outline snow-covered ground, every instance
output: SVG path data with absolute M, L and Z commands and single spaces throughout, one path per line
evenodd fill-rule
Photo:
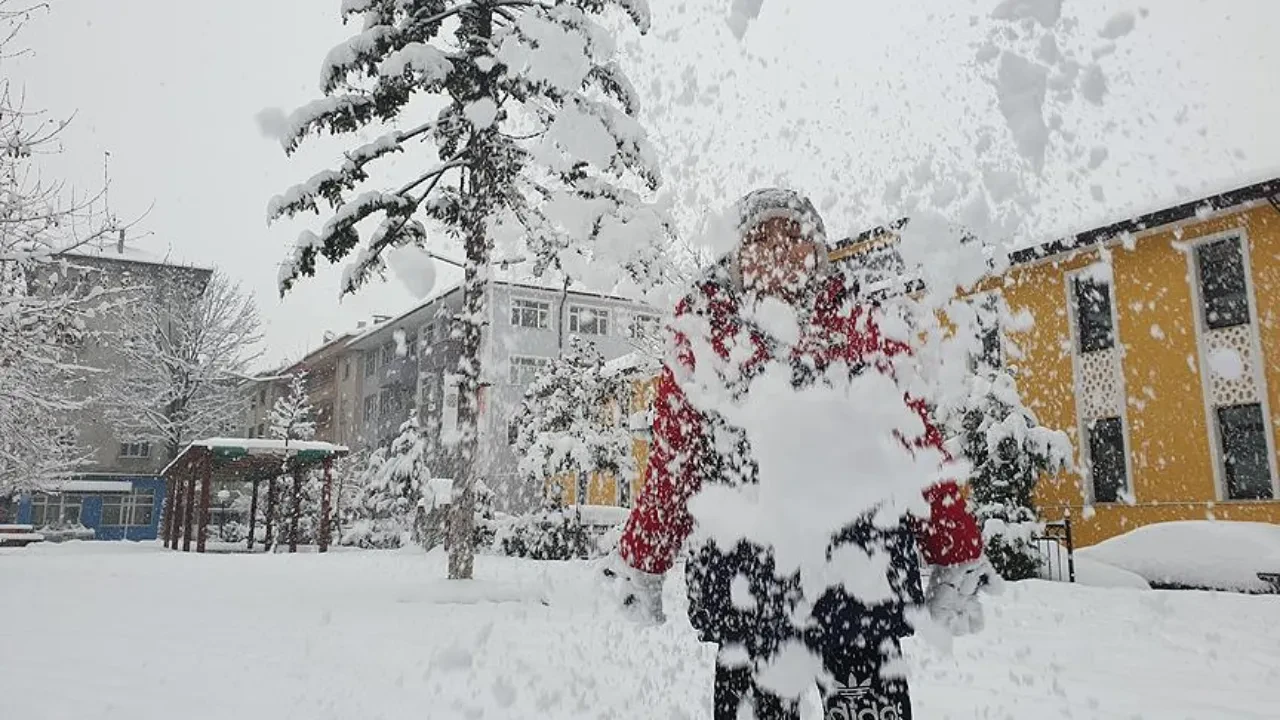
M 155 720 L 475 718 L 708 718 L 712 654 L 695 640 L 679 609 L 680 583 L 667 586 L 668 609 L 676 620 L 661 628 L 638 628 L 622 619 L 582 565 L 481 558 L 476 582 L 463 588 L 443 581 L 443 556 L 409 551 L 287 555 L 181 555 L 151 545 L 73 543 L 0 551 L 0 717 Z M 958 640 L 951 656 L 915 639 L 907 646 L 919 718 L 1273 718 L 1280 703 L 1280 597 L 1095 588 L 1032 581 L 1015 585 L 991 604 L 986 634 Z

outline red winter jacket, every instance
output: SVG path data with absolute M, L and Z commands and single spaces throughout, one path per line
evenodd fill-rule
M 657 384 L 652 444 L 644 485 L 626 524 L 619 549 L 629 566 L 648 573 L 664 573 L 671 567 L 694 524 L 687 503 L 699 490 L 700 481 L 695 471 L 700 459 L 688 457 L 689 449 L 701 446 L 700 439 L 706 428 L 706 420 L 687 400 L 670 367 L 665 367 Z M 918 524 L 918 539 L 927 563 L 948 566 L 977 559 L 982 553 L 982 536 L 954 481 L 946 481 L 927 490 L 925 496 L 931 507 L 931 518 Z M 873 353 L 883 357 L 910 351 L 905 345 L 882 337 L 868 307 L 854 306 L 851 311 L 842 309 L 843 286 L 835 282 L 816 304 L 811 327 L 819 330 L 818 335 L 848 339 L 834 348 L 820 351 L 826 361 L 842 360 L 856 366 Z M 709 282 L 700 289 L 708 304 L 713 336 L 710 344 L 721 357 L 728 358 L 727 341 L 738 333 L 738 307 L 721 286 Z M 904 397 L 904 401 L 920 413 L 927 431 L 915 444 L 941 449 L 942 435 L 929 418 L 924 402 Z M 693 357 L 687 339 L 677 332 L 678 361 L 692 369 Z M 676 309 L 677 318 L 691 311 L 691 298 L 686 298 Z M 767 359 L 763 344 L 757 343 L 755 362 Z M 885 366 L 873 366 L 885 373 Z

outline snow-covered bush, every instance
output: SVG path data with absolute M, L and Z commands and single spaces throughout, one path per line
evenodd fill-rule
M 541 370 L 528 390 L 514 422 L 518 429 L 514 451 L 520 459 L 519 470 L 522 483 L 528 487 L 542 487 L 553 477 L 563 474 L 577 477 L 583 474 L 608 473 L 619 479 L 632 477 L 635 472 L 631 435 L 624 403 L 629 375 L 608 370 L 601 355 L 591 342 L 572 336 L 561 356 Z
M 1062 470 L 1071 464 L 1071 444 L 1065 433 L 1040 426 L 1034 413 L 1022 403 L 1012 376 L 1003 370 L 984 368 L 972 379 L 967 403 L 956 416 L 963 454 L 971 467 L 968 483 L 970 508 L 982 527 L 987 556 L 1003 577 L 1012 581 L 1038 577 L 1041 561 L 1034 539 L 1043 528 L 1033 502 L 1035 484 L 1043 474 Z
M 574 509 L 550 504 L 539 511 L 514 518 L 497 531 L 495 541 L 497 549 L 504 555 L 539 560 L 557 560 L 586 559 L 594 555 L 591 535 Z

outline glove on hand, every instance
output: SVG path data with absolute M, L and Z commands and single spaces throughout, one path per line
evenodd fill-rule
M 606 558 L 602 564 L 601 573 L 626 614 L 636 621 L 645 624 L 662 624 L 666 620 L 662 606 L 662 597 L 663 575 L 644 572 L 630 567 L 617 553 Z
M 1003 580 L 984 556 L 974 561 L 950 566 L 936 566 L 932 568 L 926 600 L 930 613 L 934 620 L 945 627 L 955 636 L 980 632 L 985 624 L 979 593 L 983 592 L 994 595 L 1002 594 L 1004 587 Z

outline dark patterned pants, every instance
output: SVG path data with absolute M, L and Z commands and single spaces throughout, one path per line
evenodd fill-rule
M 824 717 L 828 720 L 911 720 L 912 714 L 908 687 L 905 679 L 885 679 L 880 676 L 880 669 L 885 659 L 878 650 L 869 648 L 825 657 L 826 670 L 839 681 L 836 687 L 823 689 Z M 799 720 L 800 715 L 798 702 L 780 698 L 759 687 L 755 681 L 754 670 L 748 666 L 726 667 L 718 664 L 715 673 L 714 704 L 714 720 L 738 720 L 740 708 L 746 703 L 755 713 L 742 715 L 757 720 Z

